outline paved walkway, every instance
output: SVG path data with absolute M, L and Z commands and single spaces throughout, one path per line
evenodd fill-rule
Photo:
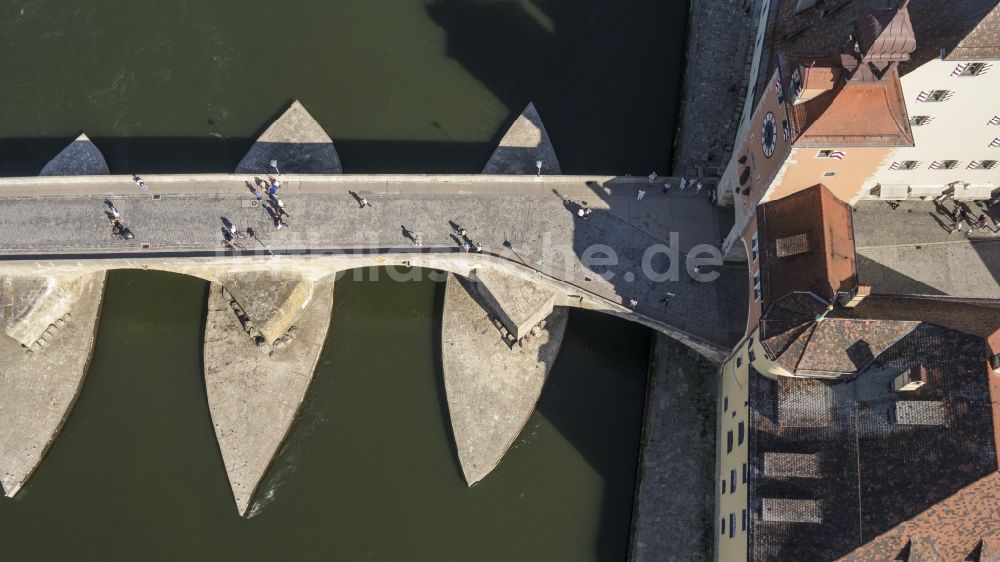
M 887 203 L 879 201 L 862 201 L 854 209 L 854 222 L 859 282 L 871 285 L 875 294 L 944 295 L 960 297 L 983 298 L 1000 298 L 1000 225 L 1000 208 L 990 215 L 987 228 L 971 232 L 970 222 L 965 222 L 961 232 L 950 233 L 952 202 L 941 206 L 929 201 L 903 201 L 895 211 Z M 972 222 L 987 210 L 974 203 L 963 203 Z
M 651 190 L 640 202 L 635 193 L 646 182 L 615 184 L 606 190 L 583 181 L 484 183 L 473 178 L 444 184 L 440 182 L 374 183 L 367 181 L 287 181 L 280 194 L 290 215 L 288 229 L 276 230 L 268 214 L 257 205 L 244 183 L 225 176 L 217 181 L 175 182 L 160 190 L 154 177 L 146 179 L 151 191 L 140 193 L 134 184 L 119 179 L 79 186 L 0 187 L 0 222 L 0 254 L 74 254 L 164 251 L 222 251 L 223 217 L 243 230 L 251 226 L 260 239 L 241 242 L 247 249 L 302 250 L 411 247 L 409 236 L 419 236 L 426 251 L 454 251 L 459 245 L 453 225 L 465 228 L 472 240 L 483 244 L 485 251 L 509 257 L 622 304 L 637 298 L 640 313 L 726 346 L 741 326 L 722 313 L 726 299 L 743 297 L 722 289 L 729 284 L 696 282 L 684 269 L 685 254 L 698 244 L 714 245 L 729 227 L 727 211 L 711 206 L 705 193 Z M 642 273 L 643 254 L 653 245 L 670 242 L 672 232 L 679 250 L 678 278 L 657 283 Z M 136 234 L 129 242 L 114 239 L 103 210 L 105 198 L 113 202 Z M 594 249 L 612 250 L 618 255 L 618 266 L 585 265 L 581 258 Z M 589 219 L 581 220 L 574 214 L 582 200 L 595 210 Z M 665 271 L 670 263 L 662 253 L 650 261 L 656 271 Z M 349 190 L 367 198 L 374 207 L 361 209 Z M 667 308 L 661 302 L 668 292 L 676 295 Z M 726 268 L 719 270 L 726 276 L 743 274 Z M 27 195 L 34 190 L 51 194 L 43 197 Z

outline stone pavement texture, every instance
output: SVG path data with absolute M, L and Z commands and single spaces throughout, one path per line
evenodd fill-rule
M 568 318 L 568 310 L 557 306 L 537 334 L 532 334 L 511 348 L 502 338 L 494 319 L 473 284 L 450 273 L 446 284 L 442 326 L 442 367 L 450 417 L 460 463 L 467 482 L 470 486 L 481 480 L 495 468 L 521 431 L 534 410 L 549 371 L 559 352 Z
M 39 174 L 43 176 L 105 175 L 110 173 L 108 166 L 101 152 L 96 146 L 85 134 L 81 134 L 55 157 L 44 166 Z
M 242 230 L 252 226 L 258 238 L 238 241 L 246 250 L 313 250 L 353 248 L 379 249 L 413 247 L 408 236 L 419 235 L 425 251 L 453 251 L 459 247 L 455 224 L 465 228 L 473 241 L 482 243 L 486 251 L 539 270 L 620 304 L 636 298 L 640 313 L 695 335 L 725 345 L 743 332 L 742 319 L 723 314 L 725 300 L 744 296 L 725 289 L 726 282 L 697 282 L 688 272 L 687 254 L 699 244 L 715 245 L 729 227 L 729 211 L 711 206 L 705 193 L 679 192 L 676 188 L 665 194 L 652 188 L 643 200 L 638 200 L 636 183 L 605 187 L 576 181 L 515 184 L 462 182 L 396 185 L 346 181 L 329 183 L 288 181 L 280 194 L 290 215 L 290 228 L 276 230 L 269 214 L 259 207 L 242 181 L 176 183 L 189 193 L 158 192 L 155 178 L 147 178 L 151 193 L 136 193 L 134 185 L 122 187 L 122 182 L 89 186 L 89 194 L 36 197 L 23 195 L 0 197 L 0 254 L 32 255 L 159 251 L 221 251 L 223 247 L 223 216 Z M 115 240 L 103 211 L 105 199 L 113 202 L 136 235 L 132 241 Z M 578 219 L 575 211 L 583 201 L 595 211 L 588 220 Z M 366 197 L 374 207 L 361 209 L 348 190 Z M 645 257 L 654 273 L 667 273 L 664 280 L 647 276 L 642 269 Z M 737 276 L 745 285 L 745 273 L 720 267 L 722 276 Z M 614 252 L 618 265 L 604 265 L 598 261 Z M 666 307 L 661 302 L 669 292 L 676 295 Z
M 39 464 L 67 418 L 82 386 L 92 352 L 106 277 L 103 273 L 84 275 L 68 314 L 49 330 L 45 347 L 30 352 L 15 340 L 5 335 L 0 335 L 0 482 L 7 497 L 13 497 Z
M 290 333 L 294 338 L 279 348 L 259 347 L 253 342 L 231 306 L 232 297 L 218 284 L 213 283 L 210 287 L 205 333 L 204 360 L 207 397 L 214 428 L 239 513 L 245 516 L 261 480 L 290 429 L 311 381 L 331 319 L 333 296 L 333 283 L 317 283 Z
M 698 0 L 691 3 L 685 71 L 673 169 L 675 175 L 719 177 L 728 162 L 734 141 L 746 92 L 756 22 L 751 18 L 753 0 Z
M 994 221 L 1000 216 L 975 203 L 961 202 L 973 219 L 964 223 L 962 232 L 950 233 L 952 202 L 940 205 L 930 201 L 903 201 L 895 211 L 882 201 L 861 201 L 854 210 L 854 225 L 859 282 L 871 285 L 875 294 L 941 295 L 976 298 L 1000 298 L 1000 230 Z M 986 229 L 972 231 L 970 225 L 981 213 L 990 216 Z
M 280 171 L 286 173 L 342 173 L 342 168 L 340 159 L 332 140 L 321 126 L 308 112 L 301 103 L 296 100 L 282 115 L 265 130 L 238 165 L 235 172 L 264 174 L 275 173 L 274 169 L 270 164 L 271 160 L 276 160 Z
M 637 490 L 629 558 L 630 562 L 712 561 L 714 508 L 716 382 L 716 369 L 702 357 L 661 334 L 657 334 L 654 360 L 651 366 L 651 385 L 648 391 L 640 474 Z
M 558 175 L 562 173 L 554 148 L 540 117 L 533 103 L 529 104 L 508 130 L 483 169 L 483 174 L 507 174 L 534 175 L 539 173 L 537 162 L 542 161 L 541 173 L 548 175 Z

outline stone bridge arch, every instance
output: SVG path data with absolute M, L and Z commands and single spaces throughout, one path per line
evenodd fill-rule
M 569 306 L 595 310 L 644 324 L 685 342 L 715 360 L 724 353 L 710 344 L 545 273 L 499 255 L 456 252 L 434 248 L 386 253 L 320 253 L 240 256 L 224 255 L 170 255 L 6 262 L 2 275 L 4 350 L 15 359 L 4 362 L 0 384 L 3 395 L 17 398 L 18 407 L 0 409 L 0 471 L 5 494 L 13 496 L 36 468 L 64 422 L 82 386 L 94 340 L 107 271 L 121 269 L 165 271 L 198 278 L 210 282 L 205 334 L 205 383 L 212 420 L 239 513 L 246 515 L 259 483 L 291 428 L 309 384 L 330 324 L 335 280 L 350 270 L 375 266 L 411 267 L 448 273 L 441 344 L 446 393 L 459 460 L 469 486 L 483 478 L 498 464 L 532 412 L 561 343 Z M 39 385 L 37 372 L 63 369 L 62 377 L 48 377 Z M 492 365 L 486 377 L 482 365 Z

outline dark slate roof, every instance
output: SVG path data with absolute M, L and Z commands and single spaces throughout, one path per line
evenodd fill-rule
M 908 6 L 911 21 L 917 41 L 917 50 L 913 53 L 909 62 L 901 64 L 900 73 L 905 74 L 930 60 L 939 57 L 943 48 L 946 60 L 994 60 L 1000 58 L 1000 0 L 911 0 Z
M 823 301 L 811 293 L 795 292 L 772 302 L 760 320 L 760 342 L 769 358 L 794 374 L 801 376 L 840 377 L 857 375 L 881 354 L 912 332 L 920 323 L 915 321 L 875 320 L 860 318 L 827 317 L 819 322 L 815 318 L 827 307 Z
M 935 297 L 929 298 L 886 295 L 871 295 L 863 300 L 855 309 L 838 309 L 830 315 L 852 318 L 879 318 L 889 320 L 903 320 L 918 321 L 935 324 L 984 338 L 992 349 L 993 354 L 1000 353 L 1000 301 Z
M 819 0 L 815 6 L 796 13 L 797 0 L 772 0 L 763 45 L 763 61 L 756 76 L 751 79 L 754 90 L 754 106 L 758 102 L 776 68 L 780 53 L 820 56 L 850 51 L 849 35 L 856 32 L 860 40 L 873 32 L 871 18 L 875 18 L 884 29 L 889 10 L 883 11 L 877 9 L 893 2 L 882 0 Z M 1000 58 L 1000 0 L 910 0 L 906 7 L 916 46 L 908 61 L 900 63 L 900 74 L 904 75 L 931 59 L 939 57 L 942 48 L 947 60 L 991 60 Z M 905 33 L 896 33 L 889 36 L 906 42 Z
M 872 560 L 887 561 L 908 553 L 912 561 L 936 554 L 943 560 L 963 560 L 981 550 L 980 541 L 992 546 L 1000 542 L 1000 476 L 994 425 L 1000 400 L 1000 376 L 988 373 L 982 357 L 982 338 L 930 324 L 921 324 L 891 345 L 854 379 L 837 381 L 793 378 L 769 379 L 751 370 L 749 394 L 750 419 L 749 446 L 749 554 L 751 560 Z M 772 453 L 794 453 L 817 459 L 819 478 L 765 474 L 765 460 Z M 944 425 L 898 424 L 893 416 L 899 401 L 940 403 Z M 765 499 L 773 507 L 778 499 L 819 501 L 814 523 L 782 521 L 781 514 L 761 514 Z M 910 393 L 891 392 L 892 378 L 919 363 L 927 369 L 928 384 Z

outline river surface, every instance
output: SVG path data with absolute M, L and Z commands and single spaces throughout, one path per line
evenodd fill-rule
M 443 284 L 430 281 L 400 283 L 369 269 L 363 278 L 344 277 L 336 286 L 332 325 L 301 415 L 257 496 L 249 521 L 238 517 L 211 425 L 200 358 L 207 284 L 197 279 L 159 272 L 120 271 L 110 274 L 93 360 L 82 393 L 63 430 L 36 473 L 14 500 L 0 500 L 0 546 L 5 561 L 63 560 L 144 561 L 208 560 L 233 561 L 323 560 L 442 561 L 558 561 L 623 560 L 627 549 L 651 334 L 645 328 L 595 313 L 573 310 L 562 349 L 536 411 L 512 449 L 493 473 L 470 490 L 463 480 L 453 445 L 438 355 Z
M 529 101 L 534 101 L 551 136 L 564 172 L 646 175 L 652 170 L 669 171 L 688 2 L 653 0 L 246 0 L 235 2 L 202 0 L 0 0 L 0 175 L 33 175 L 81 130 L 95 140 L 115 173 L 171 171 L 232 171 L 262 128 L 294 99 L 299 99 L 334 139 L 346 172 L 480 172 L 500 137 Z

